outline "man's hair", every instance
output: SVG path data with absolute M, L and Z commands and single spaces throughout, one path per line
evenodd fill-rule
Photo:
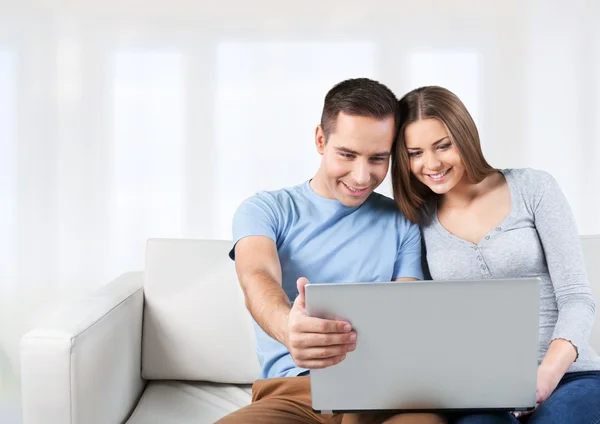
M 327 94 L 325 98 L 321 119 L 321 127 L 325 136 L 326 141 L 330 134 L 334 132 L 337 119 L 340 112 L 353 116 L 370 117 L 378 119 L 384 119 L 390 116 L 394 116 L 395 126 L 396 130 L 399 124 L 398 101 L 394 93 L 386 86 L 376 81 L 366 78 L 354 78 L 345 80 L 335 85 Z

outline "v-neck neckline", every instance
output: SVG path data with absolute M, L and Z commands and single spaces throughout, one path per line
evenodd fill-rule
M 503 230 L 508 224 L 512 218 L 516 208 L 516 190 L 510 174 L 507 170 L 498 170 L 504 176 L 508 186 L 511 199 L 511 207 L 509 213 L 489 231 L 488 231 L 477 244 L 458 236 L 446 229 L 439 220 L 437 202 L 433 202 L 434 209 L 433 212 L 433 220 L 434 224 L 442 234 L 451 239 L 459 242 L 475 249 L 479 248 L 495 235 Z

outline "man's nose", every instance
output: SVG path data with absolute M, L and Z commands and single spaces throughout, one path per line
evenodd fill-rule
M 370 179 L 370 167 L 366 164 L 361 163 L 356 165 L 353 174 L 353 178 L 356 184 L 363 188 L 369 183 Z

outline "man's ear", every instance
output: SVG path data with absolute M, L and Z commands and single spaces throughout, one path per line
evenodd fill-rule
M 321 126 L 322 125 L 318 125 L 315 132 L 315 143 L 317 150 L 320 155 L 323 155 L 324 153 L 326 142 L 326 138 L 323 130 Z

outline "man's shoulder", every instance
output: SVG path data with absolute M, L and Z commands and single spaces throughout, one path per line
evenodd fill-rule
M 297 198 L 301 195 L 305 183 L 294 186 L 277 189 L 257 191 L 242 202 L 242 205 L 249 203 L 260 205 L 272 208 L 285 209 Z
M 369 196 L 368 201 L 372 208 L 376 209 L 380 212 L 383 212 L 393 214 L 399 214 L 400 212 L 396 203 L 393 199 L 387 196 L 377 192 L 374 192 Z
M 304 182 L 297 185 L 282 188 L 274 190 L 264 191 L 262 193 L 267 193 L 271 196 L 276 199 L 284 200 L 289 199 L 293 199 L 299 197 L 303 197 L 305 194 L 306 184 L 307 186 L 308 182 Z
M 411 225 L 410 221 L 403 215 L 394 199 L 379 193 L 375 192 L 370 195 L 368 202 L 372 206 L 369 208 L 370 212 L 377 214 L 380 217 L 386 217 L 394 220 L 406 225 Z

